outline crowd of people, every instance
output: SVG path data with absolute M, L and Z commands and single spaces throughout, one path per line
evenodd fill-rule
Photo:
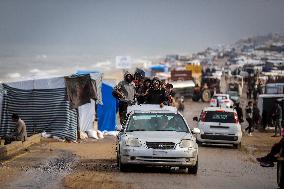
M 247 85 L 247 99 L 254 99 L 252 100 L 256 101 L 258 96 L 259 95 L 263 93 L 262 89 L 263 87 L 262 88 L 262 83 L 259 79 L 258 82 L 255 75 L 254 77 L 250 77 L 248 80 Z
M 252 136 L 252 132 L 254 131 L 254 128 L 265 130 L 268 125 L 274 126 L 274 135 L 271 137 L 281 137 L 280 141 L 274 144 L 268 154 L 262 157 L 257 158 L 257 161 L 261 163 L 259 164 L 264 167 L 273 167 L 276 160 L 277 162 L 277 154 L 279 154 L 284 147 L 284 128 L 282 128 L 282 120 L 283 122 L 282 116 L 283 114 L 281 105 L 281 101 L 275 100 L 274 104 L 270 113 L 266 109 L 265 108 L 260 116 L 260 111 L 257 106 L 258 95 L 262 94 L 262 84 L 259 80 L 258 83 L 255 77 L 248 79 L 247 86 L 247 95 L 248 103 L 245 109 L 245 114 L 248 125 L 244 131 L 247 131 L 249 136 Z M 253 102 L 251 100 L 253 96 Z M 239 116 L 237 108 L 236 110 Z M 238 110 L 241 111 L 241 108 Z M 271 120 L 270 122 L 269 124 L 269 120 Z
M 142 70 L 135 72 L 133 76 L 129 71 L 124 74 L 124 79 L 118 83 L 115 87 L 113 91 L 113 96 L 119 100 L 119 110 L 120 122 L 122 125 L 126 117 L 127 109 L 128 105 L 139 104 L 159 104 L 160 106 L 167 105 L 174 105 L 174 101 L 175 93 L 173 89 L 173 85 L 160 80 L 159 78 L 155 77 L 153 79 L 147 78 Z
M 275 131 L 273 137 L 281 136 L 282 122 L 282 108 L 280 105 L 280 101 L 276 100 L 273 106 L 272 110 L 271 115 L 268 115 L 266 110 L 263 110 L 262 114 L 261 116 L 260 111 L 257 106 L 257 102 L 248 101 L 248 103 L 245 109 L 245 117 L 248 124 L 248 127 L 246 127 L 245 131 L 247 131 L 249 136 L 252 136 L 252 131 L 253 133 L 254 129 L 265 130 L 269 123 L 268 122 L 269 116 L 271 116 L 271 122 L 270 124 L 275 127 Z M 238 120 L 243 120 L 243 116 L 241 111 L 241 119 Z M 239 108 L 239 103 L 235 106 Z

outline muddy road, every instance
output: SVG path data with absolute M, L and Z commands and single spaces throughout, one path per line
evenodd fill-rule
M 201 189 L 205 188 L 218 189 L 222 188 L 239 189 L 266 189 L 277 188 L 276 183 L 276 168 L 262 168 L 248 155 L 243 151 L 234 149 L 230 146 L 201 146 L 199 149 L 199 169 L 197 175 L 190 175 L 184 170 L 160 168 L 138 168 L 134 169 L 130 172 L 124 173 L 119 172 L 116 163 L 116 159 L 115 146 L 116 138 L 108 135 L 105 139 L 97 141 L 93 140 L 82 141 L 81 143 L 67 143 L 51 141 L 47 140 L 38 145 L 33 146 L 24 154 L 2 163 L 0 166 L 0 182 L 1 188 L 27 188 L 31 189 L 44 188 L 73 188 L 92 189 L 111 188 L 138 189 L 142 188 L 179 189 L 190 188 Z M 207 104 L 187 101 L 184 115 L 191 127 L 197 126 L 192 121 L 192 117 L 199 115 L 200 111 Z

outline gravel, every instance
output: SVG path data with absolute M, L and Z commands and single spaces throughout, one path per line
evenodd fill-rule
M 69 152 L 62 152 L 59 156 L 50 157 L 44 160 L 39 166 L 29 167 L 25 167 L 25 171 L 26 171 L 19 179 L 11 183 L 10 184 L 9 188 L 18 189 L 18 188 L 41 189 L 52 189 L 56 188 L 61 185 L 59 184 L 65 176 L 69 174 L 73 170 L 79 159 L 78 157 L 73 154 Z

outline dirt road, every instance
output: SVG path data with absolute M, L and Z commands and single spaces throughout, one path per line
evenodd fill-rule
M 155 168 L 149 168 L 135 169 L 131 172 L 127 173 L 120 173 L 116 165 L 115 143 L 116 137 L 109 136 L 100 141 L 90 140 L 79 143 L 66 143 L 50 141 L 46 141 L 39 145 L 34 146 L 26 153 L 11 160 L 2 163 L 0 167 L 0 184 L 1 188 L 13 188 L 11 189 L 24 188 L 34 189 L 41 188 L 79 188 L 85 189 L 100 188 L 127 188 L 132 189 L 148 188 L 167 189 L 181 188 L 179 189 L 190 188 L 200 189 L 207 188 L 218 189 L 223 188 L 250 189 L 266 189 L 277 188 L 276 183 L 276 168 L 263 168 L 251 160 L 249 156 L 240 150 L 233 149 L 229 146 L 202 146 L 199 150 L 199 170 L 197 175 L 189 175 L 183 170 Z M 184 115 L 191 127 L 197 126 L 192 121 L 192 117 L 199 115 L 201 110 L 206 104 L 188 101 L 186 104 Z

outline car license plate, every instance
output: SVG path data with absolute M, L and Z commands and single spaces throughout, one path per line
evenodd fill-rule
M 157 150 L 153 150 L 153 154 L 155 157 L 155 155 L 159 156 L 162 155 L 160 156 L 165 155 L 168 153 L 165 151 Z

